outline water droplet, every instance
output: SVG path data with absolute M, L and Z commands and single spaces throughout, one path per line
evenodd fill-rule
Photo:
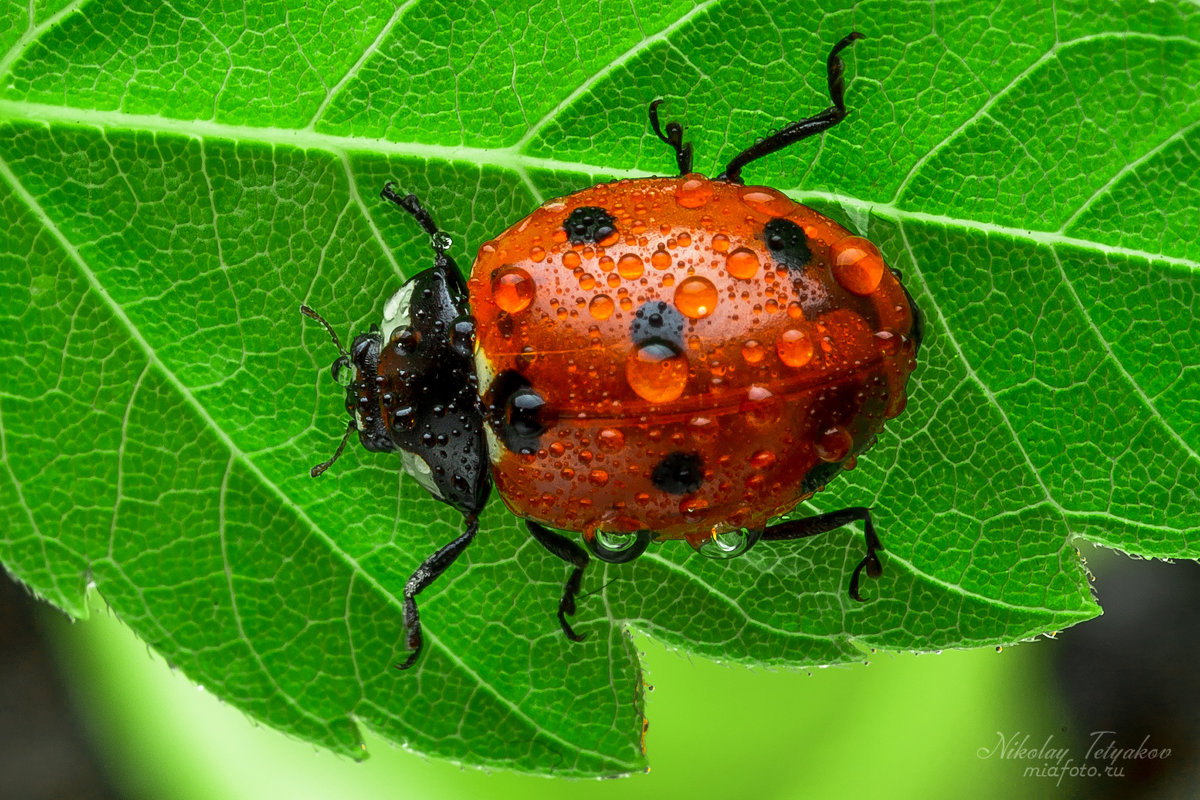
M 562 257 L 562 263 L 564 267 L 571 269 L 579 266 L 581 262 L 581 258 L 579 254 L 573 250 L 572 250 L 565 253 Z
M 761 538 L 762 530 L 752 531 L 743 528 L 720 533 L 714 532 L 699 540 L 689 540 L 689 544 L 702 556 L 715 559 L 729 559 L 741 555 L 751 548 Z
M 543 261 L 546 256 L 546 251 L 541 246 L 532 246 L 529 252 L 529 258 L 535 263 Z
M 877 248 L 869 241 L 860 237 L 851 236 L 842 239 L 833 245 L 830 252 L 834 277 L 845 289 L 857 295 L 866 296 L 874 292 L 878 286 L 886 269 L 882 258 Z
M 702 177 L 690 177 L 675 189 L 675 198 L 677 203 L 684 208 L 698 208 L 710 202 L 713 196 L 712 182 Z
M 582 290 L 587 291 L 591 291 L 595 286 L 595 278 L 589 273 L 584 273 L 579 276 L 579 285 Z
M 778 356 L 783 363 L 792 367 L 802 367 L 810 362 L 814 354 L 814 348 L 812 340 L 805 332 L 794 329 L 787 329 L 779 336 L 776 342 L 776 348 Z
M 644 264 L 641 258 L 635 254 L 625 254 L 617 261 L 617 270 L 620 276 L 626 279 L 631 280 L 641 277 L 644 271 Z
M 661 247 L 653 253 L 651 257 L 651 264 L 658 269 L 665 269 L 672 265 L 672 257 Z
M 770 425 L 778 420 L 782 412 L 782 402 L 767 387 L 757 384 L 752 384 L 747 390 L 746 401 L 739 406 L 739 411 L 750 424 L 761 426 Z
M 597 263 L 600 270 L 606 273 L 613 271 L 615 265 L 613 260 L 610 256 L 604 255 L 599 258 Z
M 526 309 L 532 301 L 535 293 L 535 284 L 529 273 L 518 267 L 507 267 L 494 274 L 492 281 L 492 290 L 493 298 L 497 306 L 508 313 L 517 313 Z
M 609 475 L 606 471 L 599 469 L 592 469 L 589 474 L 588 479 L 590 483 L 596 486 L 603 486 L 607 484 L 609 480 Z
M 591 316 L 597 319 L 602 320 L 609 318 L 612 314 L 614 310 L 614 304 L 612 300 L 608 295 L 602 294 L 598 294 L 589 302 L 588 309 Z
M 710 438 L 716 435 L 719 431 L 719 427 L 716 421 L 713 417 L 699 415 L 691 418 L 688 422 L 688 431 L 690 435 L 701 438 Z
M 643 399 L 655 403 L 669 402 L 679 398 L 683 393 L 688 377 L 688 360 L 674 345 L 661 340 L 649 339 L 632 350 L 625 364 L 626 378 L 631 388 Z
M 689 497 L 682 500 L 679 505 L 679 510 L 685 517 L 694 518 L 701 516 L 709 507 L 708 501 L 700 497 Z
M 742 358 L 746 363 L 751 365 L 760 363 L 766 355 L 766 348 L 758 341 L 754 339 L 749 339 L 742 344 L 741 351 Z
M 902 343 L 902 339 L 899 335 L 887 330 L 881 330 L 874 333 L 875 340 L 881 352 L 888 355 L 893 355 L 897 353 Z
M 743 188 L 740 194 L 741 201 L 755 210 L 773 217 L 783 217 L 793 212 L 797 204 L 789 198 L 775 190 L 768 187 L 756 186 Z
M 704 277 L 692 276 L 682 281 L 676 289 L 674 296 L 674 304 L 679 311 L 693 319 L 699 319 L 707 316 L 713 312 L 718 300 L 718 293 L 713 283 Z
M 726 269 L 734 278 L 749 279 L 756 275 L 760 266 L 759 258 L 755 252 L 747 248 L 739 248 L 727 254 L 726 261 Z
M 715 252 L 724 253 L 728 251 L 730 244 L 730 240 L 726 235 L 718 233 L 714 235 L 711 242 L 712 248 Z
M 853 439 L 848 430 L 841 426 L 833 426 L 822 433 L 815 444 L 815 452 L 821 460 L 828 462 L 837 462 L 845 458 L 853 444 Z
M 768 469 L 776 463 L 777 458 L 774 452 L 770 450 L 762 449 L 753 453 L 749 460 L 752 467 L 762 470 Z
M 619 429 L 607 428 L 601 430 L 597 436 L 596 443 L 599 449 L 606 452 L 616 452 L 624 448 L 625 440 L 624 434 Z

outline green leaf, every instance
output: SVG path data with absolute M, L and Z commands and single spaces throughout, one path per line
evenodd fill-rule
M 262 722 L 339 752 L 360 755 L 362 726 L 422 752 L 470 764 L 583 777 L 642 769 L 642 680 L 627 625 L 705 657 L 752 664 L 811 665 L 862 659 L 863 647 L 920 650 L 1015 642 L 1098 614 L 1072 543 L 1077 537 L 1152 558 L 1200 556 L 1200 361 L 1197 217 L 1200 194 L 1200 10 L 1186 2 L 963 2 L 950 5 L 638 2 L 588 5 L 404 2 L 289 8 L 240 3 L 145 2 L 6 3 L 0 33 L 0 199 L 8 225 L 0 236 L 3 390 L 0 394 L 0 502 L 7 515 L 0 560 L 43 598 L 80 617 L 90 583 L 137 633 L 192 678 Z M 308 302 L 343 332 L 363 330 L 402 279 L 429 263 L 427 242 L 408 218 L 376 199 L 385 179 L 419 195 L 453 237 L 460 260 L 543 201 L 606 177 L 670 173 L 674 160 L 645 124 L 647 102 L 667 95 L 670 118 L 686 119 L 700 170 L 711 174 L 756 136 L 827 104 L 822 63 L 833 41 L 854 28 L 870 37 L 847 52 L 850 118 L 830 133 L 749 168 L 747 181 L 771 184 L 870 235 L 910 284 L 929 324 L 907 411 L 857 467 L 802 510 L 870 504 L 887 548 L 885 576 L 868 587 L 874 601 L 852 608 L 844 589 L 863 544 L 849 531 L 790 546 L 759 547 L 732 563 L 706 561 L 668 542 L 629 565 L 591 569 L 576 621 L 585 643 L 565 642 L 553 616 L 567 571 L 493 501 L 475 545 L 421 597 L 427 653 L 411 674 L 390 668 L 405 655 L 399 599 L 411 569 L 460 530 L 462 520 L 398 475 L 396 459 L 357 451 L 317 482 L 306 469 L 331 454 L 343 418 L 327 338 L 296 311 Z

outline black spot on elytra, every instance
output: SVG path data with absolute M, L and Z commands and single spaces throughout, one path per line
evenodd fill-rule
M 703 484 L 703 461 L 699 454 L 676 451 L 667 455 L 657 464 L 652 473 L 651 480 L 655 487 L 670 494 L 688 494 L 696 491 Z
M 685 320 L 682 314 L 671 304 L 665 301 L 647 301 L 638 308 L 631 323 L 630 336 L 634 344 L 639 346 L 651 340 L 658 340 L 670 343 L 679 351 L 683 350 L 683 332 Z
M 521 454 L 535 453 L 539 447 L 539 439 L 546 429 L 542 411 L 546 404 L 544 398 L 533 388 L 525 377 L 515 370 L 508 370 L 497 376 L 493 386 L 493 399 L 490 405 L 489 414 L 504 444 L 512 451 Z
M 600 207 L 583 206 L 575 209 L 570 213 L 563 225 L 570 241 L 574 244 L 594 244 L 609 237 L 616 231 L 614 218 L 606 211 Z
M 802 270 L 811 262 L 812 256 L 806 235 L 800 226 L 786 218 L 774 218 L 764 226 L 762 237 L 774 260 L 793 270 Z

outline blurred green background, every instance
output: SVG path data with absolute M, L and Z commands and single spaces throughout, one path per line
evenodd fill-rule
M 15 800 L 38 797 L 126 798 L 130 800 L 380 798 L 572 798 L 807 798 L 1196 797 L 1196 740 L 1195 609 L 1200 573 L 1195 563 L 1162 564 L 1089 550 L 1106 616 L 1049 639 L 1003 649 L 916 656 L 877 653 L 867 665 L 802 672 L 766 672 L 690 659 L 640 635 L 636 640 L 647 665 L 650 773 L 619 780 L 569 782 L 505 773 L 485 773 L 407 753 L 368 735 L 370 760 L 355 764 L 259 726 L 170 670 L 97 602 L 91 620 L 73 624 L 50 607 L 36 606 L 36 628 L 49 640 L 70 707 L 59 716 L 78 714 L 86 744 L 99 764 L 97 776 L 68 785 L 37 772 L 58 762 L 46 748 L 70 748 L 64 734 L 39 745 L 42 688 L 21 690 L 10 634 L 2 644 L 6 705 L 33 700 L 35 710 L 3 714 L 1 796 Z M 1026 776 L 1025 769 L 1056 762 L 1036 753 L 1048 741 L 1078 765 L 1087 763 L 1088 732 L 1112 727 L 1117 742 L 1136 745 L 1145 736 L 1174 752 L 1167 758 L 1122 760 L 1123 777 Z M 1006 758 L 996 750 L 1001 736 L 1034 752 Z M 1158 669 L 1158 676 L 1129 674 L 1129 665 Z M 1143 720 L 1113 712 L 1124 700 Z M 1088 719 L 1087 710 L 1107 712 L 1107 719 Z M 54 680 L 35 667 L 35 679 Z

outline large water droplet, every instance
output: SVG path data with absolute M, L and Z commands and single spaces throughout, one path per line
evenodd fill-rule
M 676 289 L 674 297 L 674 303 L 677 309 L 685 315 L 693 319 L 697 319 L 705 317 L 712 313 L 718 301 L 718 293 L 713 283 L 704 277 L 693 276 L 687 278 L 680 283 Z
M 846 289 L 856 295 L 867 296 L 874 292 L 881 280 L 885 269 L 883 260 L 877 248 L 869 241 L 860 237 L 851 236 L 842 239 L 832 246 L 830 253 L 834 278 Z
M 609 318 L 612 314 L 614 310 L 614 304 L 612 299 L 608 295 L 602 294 L 598 294 L 593 297 L 589 303 L 588 308 L 590 315 L 599 320 L 603 320 Z
M 631 388 L 643 399 L 655 403 L 669 402 L 679 398 L 683 393 L 688 377 L 688 360 L 674 345 L 662 340 L 650 339 L 635 347 L 627 358 L 625 368 L 626 378 Z
M 747 551 L 758 541 L 762 534 L 761 530 L 753 531 L 744 528 L 720 533 L 714 532 L 706 538 L 688 541 L 700 555 L 715 559 L 728 559 L 741 555 Z
M 760 262 L 756 252 L 747 248 L 737 248 L 726 255 L 726 268 L 733 277 L 741 279 L 750 279 L 756 275 L 760 267 Z
M 641 277 L 644 271 L 644 264 L 641 258 L 635 254 L 627 254 L 622 256 L 617 263 L 617 271 L 620 276 L 628 280 L 632 280 Z
M 815 443 L 815 450 L 817 455 L 821 460 L 832 463 L 840 461 L 845 458 L 853 444 L 853 439 L 848 430 L 841 426 L 833 426 L 822 433 Z
M 758 341 L 754 339 L 749 339 L 742 344 L 741 351 L 742 358 L 748 364 L 752 365 L 761 363 L 766 353 L 765 347 Z
M 625 443 L 625 436 L 620 430 L 613 428 L 605 428 L 598 433 L 596 441 L 598 449 L 607 452 L 616 452 L 622 449 Z
M 784 217 L 796 210 L 796 203 L 789 198 L 775 190 L 768 187 L 756 186 L 743 188 L 740 194 L 741 201 L 755 210 L 773 217 Z
M 814 353 L 814 346 L 811 338 L 805 332 L 794 329 L 787 329 L 779 336 L 776 342 L 776 348 L 778 356 L 783 363 L 792 367 L 803 367 L 811 361 Z
M 708 203 L 713 198 L 713 190 L 711 181 L 702 177 L 690 177 L 676 188 L 675 193 L 676 203 L 685 208 L 698 208 Z
M 507 267 L 494 274 L 492 282 L 492 294 L 497 306 L 508 313 L 517 313 L 526 309 L 532 301 L 535 294 L 535 284 L 528 272 L 518 267 Z

